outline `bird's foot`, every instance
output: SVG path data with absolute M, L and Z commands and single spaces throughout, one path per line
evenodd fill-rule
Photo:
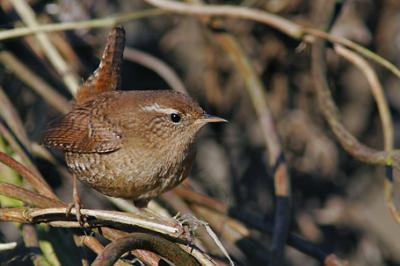
M 86 218 L 82 215 L 81 210 L 81 209 L 83 206 L 80 200 L 80 197 L 75 197 L 75 194 L 74 197 L 73 202 L 69 203 L 67 208 L 66 213 L 67 216 L 71 215 L 72 208 L 75 208 L 75 215 L 77 220 L 81 226 L 83 226 L 85 222 Z
M 191 245 L 193 241 L 193 237 L 195 232 L 202 221 L 195 217 L 194 215 L 190 214 L 186 214 L 180 215 L 182 214 L 178 213 L 172 218 L 175 219 L 182 227 L 183 229 L 182 236 L 183 234 L 188 242 L 186 244 Z
M 75 208 L 75 215 L 77 220 L 81 226 L 84 226 L 85 221 L 85 217 L 81 214 L 81 209 L 83 206 L 83 205 L 80 198 L 77 187 L 77 180 L 75 174 L 73 177 L 73 202 L 71 202 L 68 206 L 66 211 L 66 215 L 68 216 L 71 214 L 72 208 Z

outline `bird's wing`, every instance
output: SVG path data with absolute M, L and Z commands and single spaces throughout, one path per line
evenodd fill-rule
M 98 109 L 88 108 L 84 106 L 74 108 L 70 113 L 52 123 L 51 123 L 49 128 L 45 131 L 43 140 L 46 146 L 64 151 L 83 153 L 91 153 L 95 152 L 100 153 L 110 152 L 118 149 L 121 147 L 122 139 L 122 135 L 117 126 L 115 125 L 103 114 L 97 113 Z

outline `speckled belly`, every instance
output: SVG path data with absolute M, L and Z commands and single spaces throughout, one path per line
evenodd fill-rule
M 140 156 L 137 154 L 128 154 L 121 149 L 116 151 L 108 153 L 74 153 L 70 152 L 66 153 L 66 162 L 72 173 L 76 175 L 78 179 L 105 195 L 136 200 L 147 199 L 151 199 L 176 186 L 187 177 L 190 171 L 194 157 L 194 152 L 189 153 L 183 160 L 171 160 L 161 163 L 152 157 L 152 161 L 144 160 L 145 156 Z

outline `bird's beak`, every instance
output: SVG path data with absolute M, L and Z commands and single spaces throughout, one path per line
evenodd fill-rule
M 205 114 L 204 118 L 201 120 L 204 121 L 206 123 L 212 123 L 225 122 L 229 122 L 226 119 L 211 115 L 207 114 Z

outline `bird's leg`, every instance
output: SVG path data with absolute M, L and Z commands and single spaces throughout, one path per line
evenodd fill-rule
M 139 200 L 134 200 L 133 203 L 138 210 L 143 213 L 145 213 L 150 216 L 157 217 L 161 216 L 160 215 L 160 214 L 156 212 L 149 208 L 148 207 L 148 203 L 149 203 L 151 199 L 137 199 Z
M 72 209 L 74 206 L 75 209 L 77 221 L 79 222 L 79 224 L 83 226 L 84 223 L 83 218 L 81 214 L 81 207 L 83 206 L 78 192 L 77 182 L 77 178 L 75 174 L 73 176 L 73 202 L 70 203 L 67 208 L 66 214 L 67 216 L 70 215 Z
M 139 200 L 134 200 L 133 203 L 138 209 L 142 209 L 147 208 L 147 206 L 150 200 L 148 199 L 137 199 Z

